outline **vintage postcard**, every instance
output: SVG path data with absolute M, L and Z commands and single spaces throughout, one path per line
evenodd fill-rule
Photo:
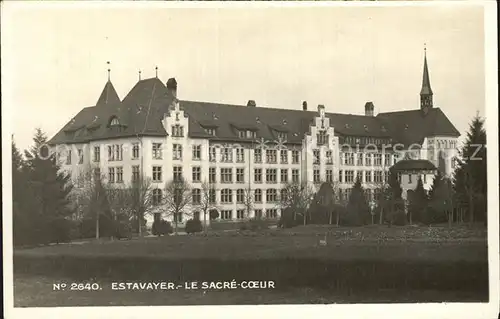
M 403 2 L 393 1 L 319 2 L 224 2 L 2 2 L 2 87 L 4 300 L 7 318 L 63 316 L 85 318 L 243 317 L 428 318 L 493 318 L 499 315 L 499 265 L 497 50 L 496 10 L 493 1 Z

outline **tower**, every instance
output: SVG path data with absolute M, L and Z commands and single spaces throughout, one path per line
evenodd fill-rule
M 429 74 L 426 56 L 426 48 L 424 48 L 424 63 L 423 74 L 422 87 L 420 93 L 420 108 L 425 111 L 428 109 L 433 107 L 433 93 L 430 84 Z

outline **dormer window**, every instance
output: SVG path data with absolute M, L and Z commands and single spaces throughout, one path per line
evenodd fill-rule
M 117 117 L 113 117 L 110 122 L 110 126 L 119 126 L 120 124 L 120 123 Z
M 246 132 L 242 130 L 241 130 L 239 131 L 238 132 L 239 138 L 245 138 L 246 136 Z
M 217 135 L 216 134 L 216 129 L 214 128 L 207 128 L 206 131 L 207 134 L 213 136 Z
M 247 138 L 256 138 L 256 132 L 254 131 L 250 131 L 250 130 L 246 132 L 247 134 Z
M 277 132 L 278 139 L 285 140 L 287 139 L 287 133 L 283 132 Z

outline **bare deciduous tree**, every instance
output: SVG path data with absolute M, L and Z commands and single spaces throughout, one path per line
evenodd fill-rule
M 205 181 L 205 182 L 202 183 L 200 203 L 196 205 L 201 210 L 203 214 L 204 224 L 204 230 L 206 233 L 207 229 L 207 217 L 212 209 L 216 209 L 215 193 L 215 189 L 214 184 L 209 183 Z
M 295 222 L 297 219 L 297 215 L 303 216 L 304 220 L 304 226 L 306 223 L 306 219 L 307 210 L 312 200 L 314 193 L 314 189 L 310 185 L 305 182 L 301 183 L 289 183 L 285 185 L 282 189 L 279 200 L 278 204 L 282 211 L 282 212 L 286 209 L 291 209 L 293 212 Z
M 138 235 L 142 237 L 142 228 L 145 215 L 149 212 L 153 206 L 153 187 L 151 178 L 140 175 L 137 179 L 133 181 L 128 189 L 128 198 L 127 202 L 131 205 L 131 218 L 137 225 L 138 231 Z
M 166 185 L 165 190 L 165 197 L 163 201 L 164 202 L 165 212 L 173 217 L 174 227 L 174 231 L 176 235 L 177 233 L 179 220 L 182 213 L 189 215 L 191 213 L 186 211 L 191 208 L 192 200 L 192 196 L 191 189 L 189 185 L 185 179 L 181 178 L 181 179 L 169 181 Z

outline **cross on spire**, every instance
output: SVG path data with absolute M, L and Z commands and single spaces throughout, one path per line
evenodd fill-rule
M 156 78 L 158 78 L 158 66 L 155 67 Z
M 110 71 L 111 73 L 110 66 L 110 61 L 107 61 L 108 69 L 107 68 L 108 76 L 108 81 L 110 81 Z

